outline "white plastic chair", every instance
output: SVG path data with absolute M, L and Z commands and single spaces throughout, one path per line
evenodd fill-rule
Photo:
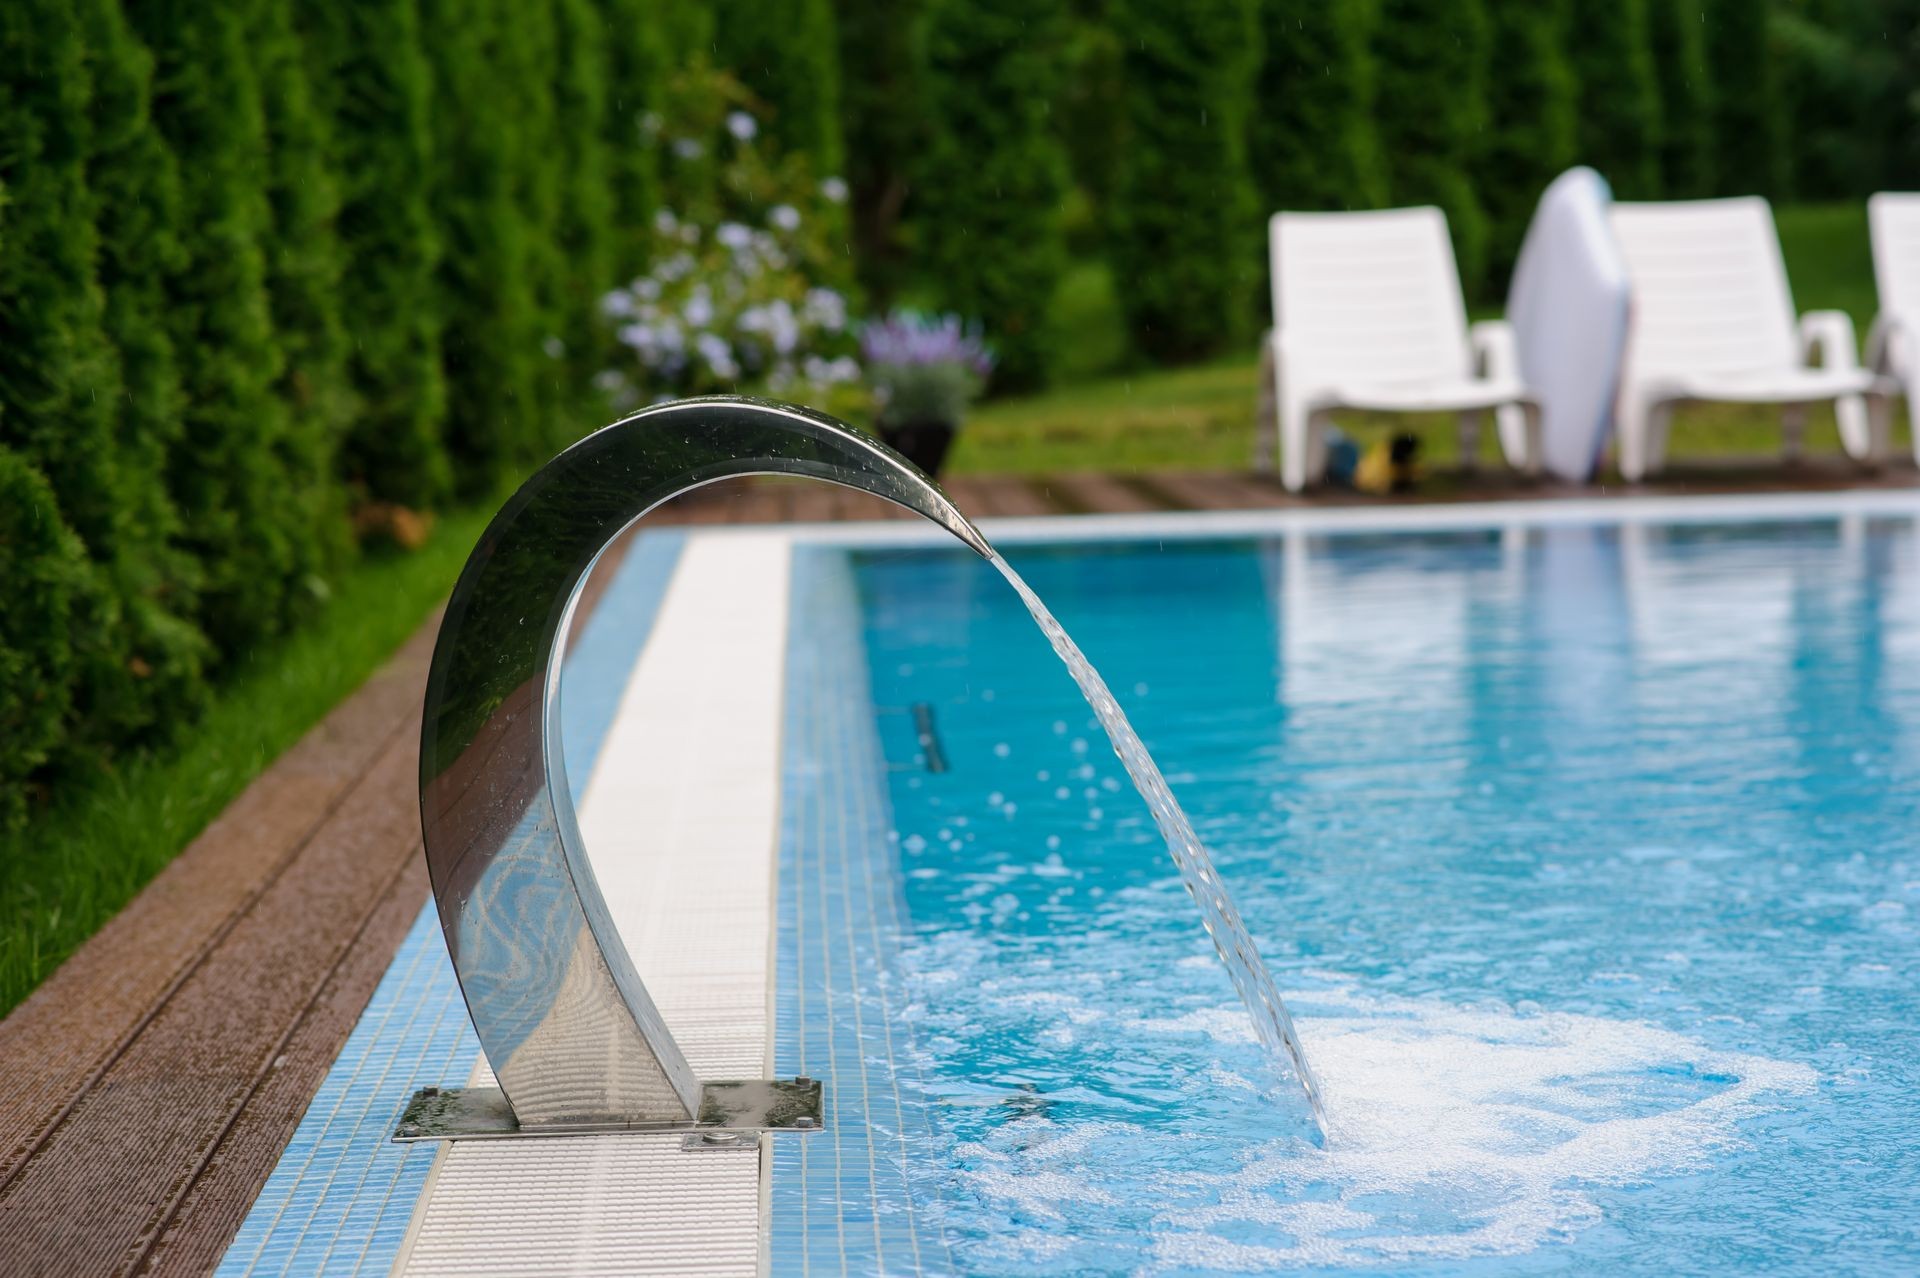
M 1859 364 L 1851 319 L 1840 311 L 1816 311 L 1797 318 L 1769 204 L 1757 197 L 1661 203 L 1615 203 L 1609 216 L 1633 286 L 1629 340 L 1616 416 L 1619 469 L 1632 482 L 1663 467 L 1673 408 L 1689 401 L 1780 405 L 1783 409 L 1783 454 L 1797 456 L 1807 406 L 1833 401 L 1844 449 L 1863 463 L 1878 459 L 1884 417 L 1880 381 Z
M 1471 465 L 1484 413 L 1505 406 L 1520 406 L 1523 418 L 1499 433 L 1508 462 L 1532 474 L 1539 467 L 1540 410 L 1518 377 L 1513 332 L 1503 321 L 1468 325 L 1445 216 L 1435 207 L 1348 213 L 1277 213 L 1269 221 L 1275 326 L 1268 342 L 1282 479 L 1295 492 L 1321 476 L 1325 466 L 1325 429 L 1332 413 L 1341 409 L 1395 412 L 1454 412 L 1459 420 L 1462 458 Z
M 1890 377 L 1905 395 L 1916 458 L 1920 460 L 1920 194 L 1878 193 L 1868 200 L 1868 214 L 1879 310 L 1866 341 L 1866 365 L 1875 372 Z

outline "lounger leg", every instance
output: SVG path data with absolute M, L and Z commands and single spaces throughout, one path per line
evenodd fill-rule
M 1891 396 L 1880 393 L 1866 395 L 1864 405 L 1868 436 L 1868 454 L 1862 461 L 1870 468 L 1877 469 L 1884 465 L 1891 452 L 1892 406 Z
M 1544 461 L 1543 409 L 1536 402 L 1522 405 L 1525 422 L 1525 446 L 1522 469 L 1529 478 L 1537 478 L 1542 474 Z
M 1789 463 L 1797 463 L 1802 459 L 1804 452 L 1804 440 L 1808 411 L 1806 404 L 1789 404 L 1781 406 L 1782 439 L 1782 458 Z
M 1254 466 L 1256 471 L 1269 474 L 1276 470 L 1279 428 L 1278 417 L 1277 370 L 1271 331 L 1262 339 L 1259 387 L 1256 405 Z
M 1630 483 L 1637 483 L 1644 477 L 1646 470 L 1645 438 L 1647 407 L 1645 402 L 1636 397 L 1622 396 L 1615 413 L 1615 437 L 1617 448 L 1617 465 L 1623 479 Z
M 1309 478 L 1310 414 L 1305 403 L 1290 399 L 1283 394 L 1279 398 L 1278 422 L 1280 437 L 1281 471 L 1283 484 L 1290 492 L 1301 492 L 1305 487 Z
M 1861 395 L 1847 395 L 1836 400 L 1834 407 L 1839 436 L 1847 454 L 1857 461 L 1870 465 L 1877 464 L 1878 458 L 1868 404 Z
M 1457 414 L 1457 422 L 1461 470 L 1469 472 L 1477 471 L 1479 463 L 1479 445 L 1483 414 L 1477 411 L 1462 411 Z
M 1307 429 L 1306 461 L 1307 465 L 1307 483 L 1316 484 L 1323 482 L 1326 475 L 1328 459 L 1328 433 L 1332 423 L 1331 413 L 1320 410 L 1309 415 Z
M 1671 402 L 1653 404 L 1648 410 L 1644 429 L 1646 434 L 1645 449 L 1647 473 L 1656 474 L 1664 469 L 1667 458 L 1674 408 Z

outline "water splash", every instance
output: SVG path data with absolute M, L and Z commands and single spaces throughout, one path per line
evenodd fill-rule
M 1270 1053 L 1287 1064 L 1300 1082 L 1323 1141 L 1328 1130 L 1319 1082 L 1309 1066 L 1291 1016 L 1208 853 L 1155 763 L 1102 678 L 1046 605 L 997 552 L 989 560 L 1014 588 L 1081 690 L 1137 790 L 1145 800 L 1186 887 L 1200 909 L 1202 922 L 1252 1019 L 1255 1031 Z

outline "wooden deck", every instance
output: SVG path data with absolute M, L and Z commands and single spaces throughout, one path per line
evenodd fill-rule
M 426 895 L 416 800 L 418 717 L 436 617 L 380 672 L 267 771 L 124 910 L 0 1026 L 0 1274 L 206 1273 L 219 1260 Z M 946 487 L 960 508 L 977 517 L 1355 504 L 1351 496 L 1292 497 L 1265 476 L 1188 474 L 1121 476 L 1078 474 L 1029 479 L 954 478 Z M 880 500 L 819 484 L 763 482 L 712 489 L 660 512 L 654 519 L 700 525 L 902 517 Z M 1905 467 L 1866 477 L 1837 465 L 1779 466 L 1697 468 L 1635 491 L 1666 493 L 1915 486 L 1920 477 Z M 1463 501 L 1592 494 L 1491 475 L 1437 477 L 1427 498 Z

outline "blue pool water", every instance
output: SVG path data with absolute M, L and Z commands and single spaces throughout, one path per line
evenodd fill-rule
M 1785 1272 L 1870 1274 L 1920 1271 L 1920 842 L 1920 530 L 1903 518 L 1721 526 L 1580 527 L 1011 549 L 1008 556 L 1078 639 L 1129 712 L 1214 855 L 1289 1002 L 1326 1093 L 1332 1135 L 1324 1149 L 1307 1139 L 1284 1079 L 1260 1049 L 1148 816 L 1065 673 L 1006 584 L 963 551 L 856 551 L 853 559 L 906 907 L 898 962 L 931 1121 L 934 1172 L 914 1191 L 963 1272 L 1060 1274 L 1375 1269 L 1424 1274 Z M 909 708 L 930 705 L 950 770 L 922 767 Z

